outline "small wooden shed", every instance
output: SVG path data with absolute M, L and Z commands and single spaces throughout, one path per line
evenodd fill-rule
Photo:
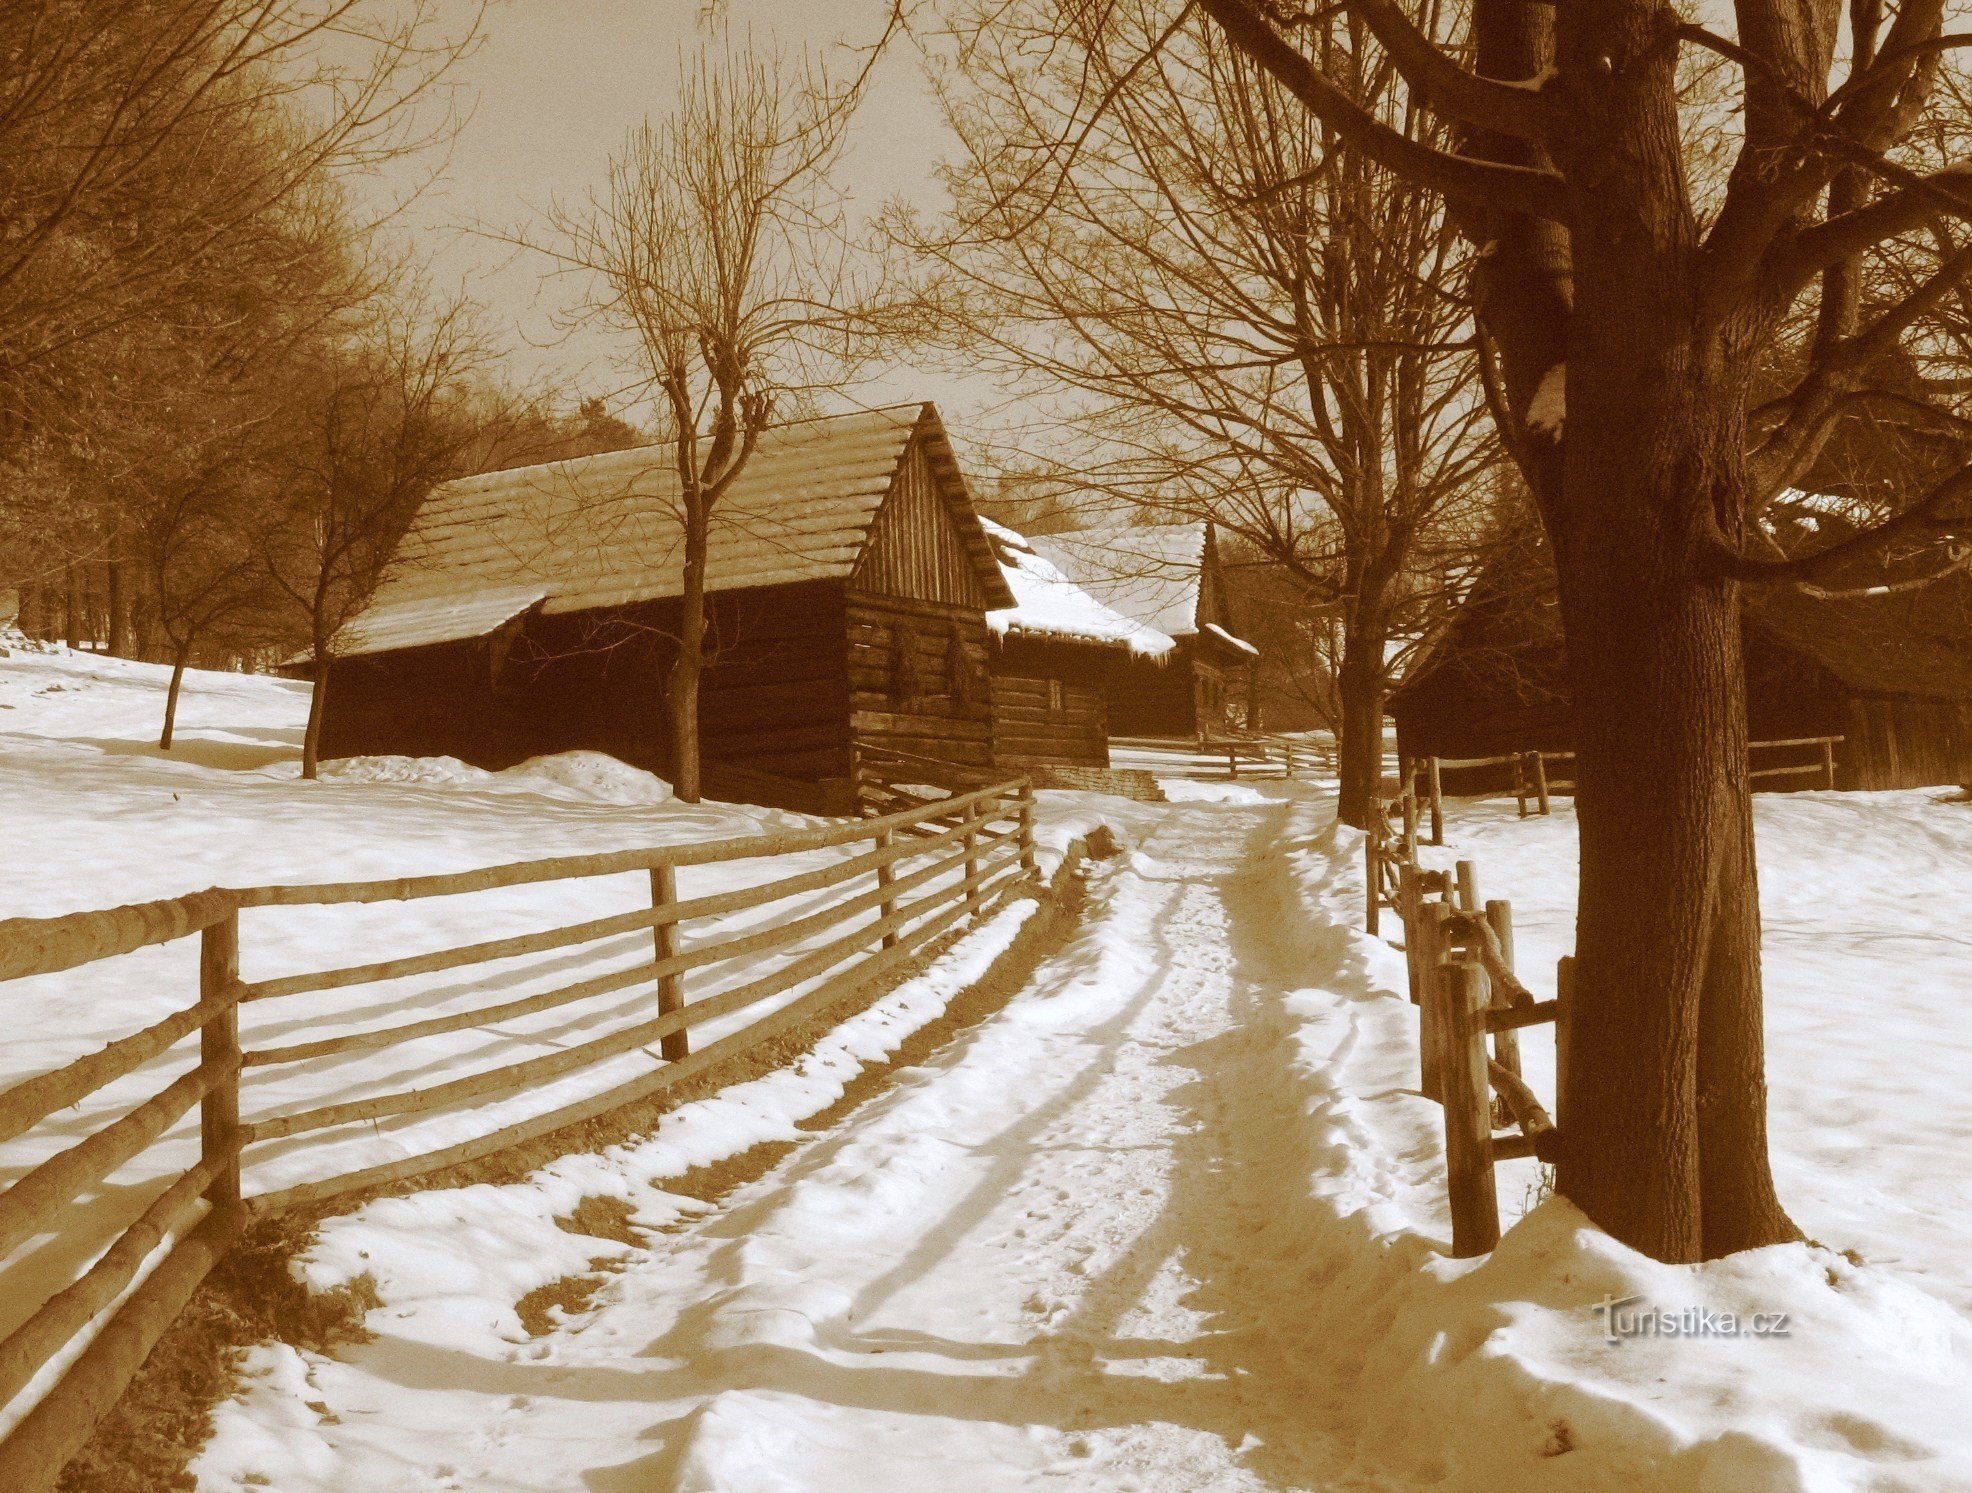
M 1173 640 L 1175 647 L 1165 654 L 1133 654 L 1111 671 L 1107 690 L 1109 729 L 1114 735 L 1171 738 L 1207 736 L 1230 730 L 1259 729 L 1256 677 L 1260 651 L 1235 633 L 1216 536 L 1207 522 L 1086 530 L 1032 539 L 1033 547 L 1072 581 L 1109 608 Z
M 1850 789 L 1889 789 L 1972 782 L 1972 579 L 1959 573 L 1920 587 L 1830 598 L 1779 588 L 1749 596 L 1744 617 L 1748 725 L 1754 742 L 1842 736 L 1835 750 L 1837 786 Z M 1533 535 L 1495 555 L 1422 665 L 1387 702 L 1403 756 L 1465 759 L 1533 750 L 1566 751 L 1574 746 L 1554 577 L 1544 540 Z M 1454 793 L 1499 785 L 1452 773 L 1445 788 Z M 1816 787 L 1811 774 L 1762 786 Z
M 973 768 L 993 765 L 993 724 L 986 611 L 1014 603 L 934 408 L 927 403 L 806 421 L 767 430 L 742 474 L 714 511 L 708 565 L 708 664 L 701 682 L 700 739 L 708 793 L 823 812 L 849 812 L 858 748 L 885 747 Z M 546 753 L 587 747 L 666 775 L 671 767 L 662 696 L 678 630 L 682 540 L 672 446 L 659 445 L 465 479 L 434 490 L 414 519 L 373 598 L 335 640 L 322 730 L 324 756 L 445 754 L 493 769 Z
M 1017 769 L 1059 766 L 1105 768 L 1109 765 L 1108 687 L 1113 674 L 1134 659 L 1158 659 L 1177 648 L 1173 639 L 1108 607 L 1074 584 L 1025 537 L 988 519 L 983 521 L 1015 600 L 1014 607 L 988 612 L 986 620 L 994 640 L 991 666 L 996 758 L 1001 765 Z

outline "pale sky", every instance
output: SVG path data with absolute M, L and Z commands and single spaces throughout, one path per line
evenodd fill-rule
M 469 232 L 474 222 L 513 227 L 531 222 L 557 193 L 572 201 L 602 179 L 608 155 L 643 117 L 664 112 L 680 49 L 699 45 L 702 0 L 492 0 L 480 49 L 459 68 L 460 103 L 472 116 L 452 143 L 445 173 L 407 213 L 406 223 L 446 284 L 461 283 L 489 308 L 522 385 L 550 377 L 580 393 L 608 393 L 624 380 L 609 364 L 610 346 L 593 333 L 561 340 L 553 316 L 574 294 L 572 286 L 548 275 L 548 263 Z M 864 211 L 900 193 L 931 207 L 939 200 L 931 170 L 949 143 L 908 41 L 899 41 L 880 64 L 855 125 L 842 180 Z M 730 0 L 733 29 L 777 40 L 790 52 L 842 43 L 867 48 L 882 32 L 888 0 Z M 957 425 L 971 409 L 993 402 L 991 393 L 960 379 L 901 369 L 856 398 L 876 405 L 931 397 Z M 369 186 L 383 198 L 434 168 L 434 158 L 395 167 Z M 439 0 L 469 17 L 472 0 Z M 856 65 L 845 52 L 836 62 L 842 72 Z

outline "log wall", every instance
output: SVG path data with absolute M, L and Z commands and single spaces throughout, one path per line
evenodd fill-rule
M 996 642 L 992 664 L 992 693 L 996 763 L 1010 770 L 1044 766 L 1108 767 L 1106 679 L 1112 661 L 1122 662 L 1123 650 L 1073 642 L 1017 638 Z
M 979 609 L 852 590 L 845 595 L 845 638 L 849 701 L 849 729 L 854 740 L 967 766 L 986 767 L 993 765 L 993 710 L 986 625 Z

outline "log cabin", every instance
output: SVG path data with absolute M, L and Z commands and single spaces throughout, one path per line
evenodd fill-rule
M 1172 638 L 1107 606 L 1067 579 L 1059 568 L 1016 531 L 983 518 L 1016 605 L 987 613 L 986 622 L 993 639 L 991 674 L 996 759 L 1003 767 L 1024 771 L 1057 767 L 1109 767 L 1107 690 L 1113 673 L 1136 659 L 1153 660 L 1171 654 L 1177 646 Z
M 1960 572 L 1921 586 L 1869 595 L 1817 596 L 1794 588 L 1749 592 L 1743 617 L 1749 731 L 1755 742 L 1841 736 L 1835 750 L 1836 786 L 1846 789 L 1891 789 L 1972 782 L 1972 579 Z M 1533 750 L 1564 752 L 1574 745 L 1555 582 L 1544 538 L 1531 533 L 1504 547 L 1486 567 L 1432 649 L 1388 701 L 1402 757 L 1467 759 Z M 1447 770 L 1443 785 L 1449 793 L 1498 791 L 1510 769 Z M 1815 773 L 1759 781 L 1759 788 L 1812 788 L 1821 784 Z M 1814 526 L 1830 538 L 1843 532 L 1824 512 Z
M 1097 601 L 1175 642 L 1168 654 L 1130 656 L 1111 669 L 1106 690 L 1110 733 L 1117 736 L 1165 738 L 1203 737 L 1260 727 L 1256 678 L 1259 650 L 1236 634 L 1217 541 L 1211 523 L 1200 522 L 1078 531 L 1032 539 L 1036 550 Z
M 817 812 L 851 812 L 857 752 L 883 747 L 979 770 L 994 764 L 987 611 L 1015 604 L 934 406 L 923 404 L 811 420 L 771 428 L 712 515 L 707 574 L 707 665 L 702 677 L 699 730 L 707 794 Z M 325 702 L 323 756 L 446 754 L 492 770 L 551 752 L 592 748 L 666 776 L 672 764 L 662 697 L 678 631 L 682 544 L 673 446 L 659 445 L 461 479 L 434 490 L 415 516 L 372 599 L 336 637 Z

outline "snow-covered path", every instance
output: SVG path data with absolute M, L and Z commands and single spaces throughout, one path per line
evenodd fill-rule
M 1266 1067 L 1284 1061 L 1246 1017 L 1276 991 L 1264 880 L 1284 874 L 1270 850 L 1287 804 L 1176 810 L 1129 855 L 1097 873 L 1085 927 L 1006 1008 L 710 1213 L 629 1253 L 590 1311 L 537 1340 L 423 1301 L 341 1362 L 291 1359 L 288 1404 L 312 1404 L 313 1425 L 287 1427 L 279 1471 L 234 1414 L 201 1468 L 208 1488 L 251 1466 L 283 1488 L 659 1489 L 982 1489 L 1058 1485 L 1169 1490 L 1328 1487 L 1322 1406 L 1333 1401 L 1294 1321 L 1310 1267 L 1291 1247 L 1307 1189 L 1274 1151 L 1295 1123 Z

